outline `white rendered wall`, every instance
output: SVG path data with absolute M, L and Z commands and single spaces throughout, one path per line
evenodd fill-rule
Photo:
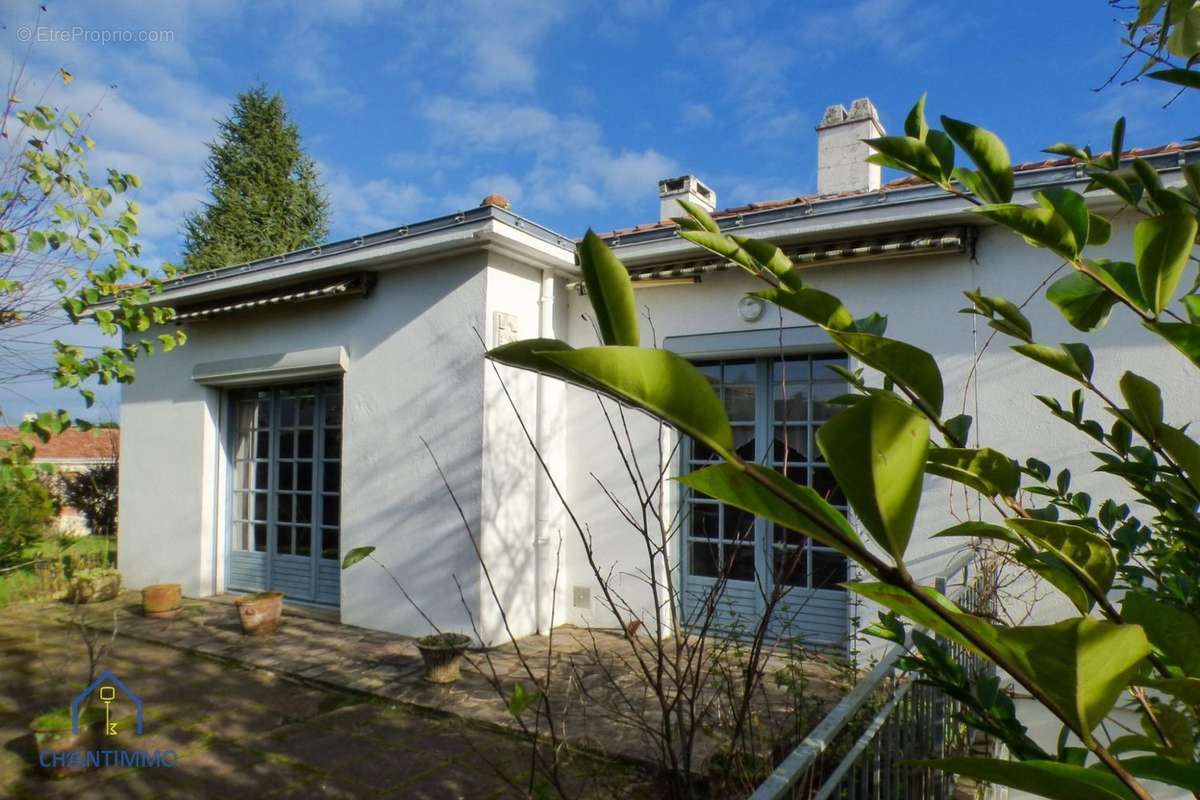
M 341 345 L 350 353 L 345 382 L 341 551 L 367 544 L 441 628 L 469 632 L 469 623 L 450 575 L 458 575 L 472 613 L 479 617 L 478 565 L 460 520 L 418 436 L 424 436 L 438 456 L 474 529 L 480 521 L 483 367 L 472 325 L 481 329 L 486 283 L 484 254 L 382 272 L 371 296 L 239 315 L 188 325 L 189 342 L 176 352 L 139 362 L 137 382 L 123 388 L 120 565 L 130 587 L 165 581 L 180 582 L 189 595 L 206 595 L 213 591 L 212 571 L 223 563 L 225 502 L 215 485 L 224 444 L 218 433 L 220 393 L 191 381 L 192 365 L 234 358 Z M 364 561 L 341 575 L 343 622 L 418 635 L 430 629 L 377 565 Z
M 1002 230 L 982 229 L 975 264 L 964 255 L 923 256 L 874 262 L 833 264 L 804 271 L 807 283 L 841 297 L 856 318 L 875 310 L 890 317 L 887 334 L 927 350 L 936 357 L 945 381 L 945 417 L 964 411 L 977 418 L 972 437 L 1017 459 L 1035 456 L 1077 475 L 1075 485 L 1102 499 L 1105 491 L 1122 497 L 1119 484 L 1090 476 L 1089 440 L 1053 418 L 1033 395 L 1050 393 L 1065 399 L 1073 387 L 1067 379 L 1033 364 L 1009 350 L 1005 337 L 998 336 L 980 360 L 978 409 L 975 392 L 966 386 L 977 343 L 981 347 L 991 332 L 983 320 L 956 312 L 968 304 L 961 292 L 978 287 L 1021 303 L 1061 262 Z M 590 528 L 602 565 L 618 565 L 618 576 L 646 561 L 639 542 L 588 475 L 593 471 L 628 502 L 623 469 L 592 397 L 572 388 L 568 393 L 571 424 L 568 428 L 568 448 L 573 460 L 568 482 L 571 504 Z M 1181 425 L 1194 417 L 1186 398 L 1196 396 L 1196 374 L 1173 349 L 1155 339 L 1118 308 L 1106 330 L 1091 335 L 1072 330 L 1040 293 L 1026 309 L 1039 342 L 1086 341 L 1096 353 L 1098 381 L 1113 387 L 1122 370 L 1133 369 L 1161 381 L 1169 421 Z M 757 284 L 739 271 L 707 275 L 702 284 L 637 290 L 638 308 L 648 307 L 659 341 L 671 335 L 774 328 L 780 324 L 779 314 L 772 306 L 758 323 L 746 324 L 736 314 L 737 299 Z M 930 535 L 963 519 L 965 502 L 975 514 L 975 499 L 951 498 L 951 483 L 929 476 L 908 557 L 918 578 L 929 579 L 946 565 L 956 545 L 949 540 L 930 540 Z M 572 295 L 567 340 L 577 346 L 596 344 L 592 329 L 580 316 L 590 311 L 586 296 Z M 573 584 L 591 583 L 580 545 L 572 538 L 566 565 Z M 1119 219 L 1108 252 L 1128 255 L 1132 228 Z M 1035 613 L 1046 621 L 1064 618 L 1069 612 L 1053 593 Z M 636 426 L 642 458 L 652 459 L 658 447 L 651 426 Z M 573 609 L 571 622 L 601 621 L 597 606 L 590 614 Z M 642 588 L 641 582 L 626 579 L 622 588 L 633 596 Z M 783 326 L 804 325 L 804 321 L 784 311 Z M 1103 420 L 1107 416 L 1092 402 L 1092 416 Z M 863 610 L 864 623 L 874 619 L 874 609 Z M 650 344 L 648 327 L 643 321 L 643 344 Z M 638 601 L 648 608 L 650 596 L 643 591 Z M 879 376 L 868 370 L 869 381 L 879 383 Z

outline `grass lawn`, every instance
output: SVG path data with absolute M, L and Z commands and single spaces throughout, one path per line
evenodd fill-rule
M 115 564 L 117 549 L 116 538 L 87 535 L 78 537 L 65 537 L 51 536 L 38 541 L 23 552 L 23 561 L 54 560 L 64 557 L 102 557 L 107 554 L 108 563 Z M 18 569 L 0 573 L 0 608 L 14 603 L 38 598 L 42 582 L 37 572 L 37 566 L 32 564 Z

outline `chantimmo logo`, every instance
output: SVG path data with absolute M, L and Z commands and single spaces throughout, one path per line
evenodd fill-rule
M 92 769 L 111 766 L 144 768 L 153 767 L 174 767 L 178 758 L 176 751 L 135 749 L 118 747 L 116 739 L 121 729 L 121 720 L 114 718 L 112 705 L 121 696 L 135 708 L 135 735 L 141 737 L 144 731 L 144 705 L 140 697 L 133 692 L 112 671 L 106 671 L 97 678 L 72 701 L 70 708 L 72 738 L 80 744 L 98 726 L 101 731 L 100 747 L 43 747 L 39 740 L 39 763 L 47 769 Z M 98 709 L 94 702 L 89 706 L 89 699 L 94 696 L 103 706 L 103 720 L 96 714 L 88 715 L 88 709 Z M 49 737 L 48 741 L 57 742 L 62 740 Z

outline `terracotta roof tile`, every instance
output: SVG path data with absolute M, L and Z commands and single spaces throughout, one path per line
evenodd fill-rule
M 713 219 L 721 219 L 755 211 L 775 209 L 829 200 L 869 194 L 874 192 L 846 192 L 837 194 L 807 195 L 778 200 L 755 202 L 714 212 Z M 1154 147 L 1130 149 L 1122 152 L 1122 158 L 1136 158 L 1192 150 L 1200 148 L 1200 142 L 1171 143 Z M 1014 165 L 1013 172 L 1023 172 L 1067 166 L 1078 162 L 1074 157 L 1065 157 L 1054 159 L 1022 162 Z M 598 234 L 601 238 L 607 238 L 658 229 L 673 227 L 676 223 L 665 221 L 637 225 Z M 880 191 L 908 188 L 928 184 L 924 179 L 912 176 L 891 180 L 882 186 Z
M 108 459 L 118 456 L 120 433 L 116 428 L 95 428 L 90 431 L 83 431 L 72 428 L 52 437 L 48 442 L 42 443 L 33 436 L 25 436 L 35 446 L 35 459 L 63 460 Z M 0 427 L 0 440 L 12 440 L 22 438 L 20 430 L 14 427 Z

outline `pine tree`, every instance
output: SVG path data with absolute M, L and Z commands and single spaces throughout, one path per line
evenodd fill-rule
M 184 222 L 184 269 L 191 272 L 217 268 L 317 245 L 328 234 L 327 201 L 312 159 L 303 151 L 297 126 L 289 120 L 282 97 L 278 93 L 270 94 L 263 83 L 239 95 L 230 116 L 221 122 L 217 139 L 209 144 L 210 154 L 204 171 L 213 198 L 199 212 L 188 215 Z

